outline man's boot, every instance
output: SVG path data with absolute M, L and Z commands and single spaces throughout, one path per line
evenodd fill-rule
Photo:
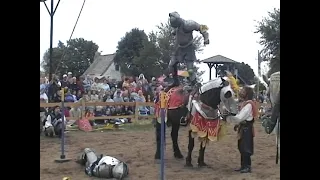
M 246 153 L 244 156 L 244 168 L 239 172 L 244 173 L 251 173 L 251 155 L 250 155 Z
M 244 169 L 244 156 L 245 155 L 241 154 L 241 167 L 237 169 L 233 170 L 238 172 Z

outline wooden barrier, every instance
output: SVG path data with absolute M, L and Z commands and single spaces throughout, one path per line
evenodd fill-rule
M 138 111 L 139 106 L 153 106 L 154 108 L 155 104 L 152 102 L 123 102 L 119 103 L 115 102 L 86 102 L 84 100 L 74 103 L 64 103 L 64 107 L 82 107 L 82 116 L 85 114 L 85 108 L 83 107 L 92 106 L 135 106 L 135 114 L 131 115 L 108 116 L 90 117 L 86 118 L 89 120 L 97 120 L 102 119 L 100 120 L 107 119 L 126 118 L 131 118 L 135 120 L 136 120 L 140 117 L 149 118 L 154 118 L 154 115 L 147 115 L 149 116 L 141 115 L 139 113 L 139 109 Z M 51 107 L 60 106 L 61 108 L 61 102 L 59 103 L 40 103 L 40 107 Z M 66 117 L 67 120 L 79 120 L 75 117 Z M 84 117 L 80 117 L 83 118 L 85 118 Z

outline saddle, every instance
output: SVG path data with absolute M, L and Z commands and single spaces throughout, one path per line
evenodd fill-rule
M 213 109 L 212 107 L 208 106 L 200 101 L 192 100 L 192 107 L 191 114 L 194 116 L 196 113 L 197 111 L 204 118 L 208 120 L 215 120 L 219 117 L 219 113 L 218 109 Z

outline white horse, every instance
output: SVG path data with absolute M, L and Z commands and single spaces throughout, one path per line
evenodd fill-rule
M 280 71 L 278 72 L 274 72 L 276 73 L 271 74 L 269 84 L 268 92 L 270 99 L 272 107 L 274 107 L 277 100 L 278 95 L 280 91 Z M 279 119 L 278 117 L 276 124 L 275 129 L 274 127 L 273 133 L 276 134 L 276 141 L 278 153 L 277 155 L 281 156 L 280 155 L 280 124 Z

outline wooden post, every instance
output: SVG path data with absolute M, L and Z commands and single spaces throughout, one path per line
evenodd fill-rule
M 135 102 L 135 116 L 134 121 L 138 121 L 139 115 L 139 106 L 138 108 L 139 102 Z
M 82 97 L 80 102 L 81 104 L 82 109 L 81 107 L 81 119 L 83 119 L 85 115 L 85 108 L 86 104 L 85 106 L 85 101 Z

